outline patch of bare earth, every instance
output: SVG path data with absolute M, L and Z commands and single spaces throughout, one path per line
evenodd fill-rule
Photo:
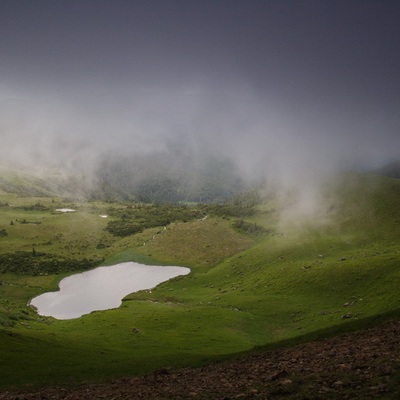
M 327 339 L 280 350 L 256 353 L 197 369 L 160 370 L 145 376 L 117 380 L 109 384 L 86 384 L 71 388 L 46 388 L 33 393 L 21 392 L 0 392 L 0 400 L 28 400 L 61 399 L 71 400 L 92 399 L 246 399 L 361 399 L 400 399 L 400 321 L 390 321 L 380 326 Z

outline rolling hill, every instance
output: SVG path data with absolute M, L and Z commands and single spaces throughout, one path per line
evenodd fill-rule
M 0 239 L 1 254 L 33 248 L 60 257 L 78 259 L 99 257 L 107 265 L 126 260 L 144 260 L 149 263 L 184 265 L 191 267 L 191 275 L 174 279 L 150 291 L 141 291 L 127 296 L 119 309 L 93 313 L 74 320 L 59 321 L 39 316 L 25 305 L 35 295 L 55 288 L 60 278 L 68 273 L 34 275 L 6 271 L 1 275 L 0 348 L 3 360 L 0 366 L 0 384 L 2 388 L 107 381 L 123 376 L 142 375 L 161 368 L 197 367 L 247 352 L 270 350 L 370 326 L 387 319 L 399 317 L 400 249 L 400 180 L 373 175 L 348 173 L 326 185 L 314 213 L 294 213 L 294 199 L 284 202 L 278 197 L 269 196 L 246 208 L 239 202 L 204 207 L 207 217 L 171 221 L 161 233 L 159 227 L 150 227 L 129 236 L 116 236 L 104 229 L 109 221 L 97 217 L 106 212 L 117 222 L 122 214 L 131 215 L 133 203 L 80 202 L 75 204 L 77 211 L 74 215 L 59 215 L 52 211 L 56 207 L 72 205 L 59 198 L 40 197 L 41 209 L 27 207 L 38 202 L 36 198 L 3 192 L 0 225 L 8 234 Z M 9 224 L 14 219 L 24 219 L 41 224 Z

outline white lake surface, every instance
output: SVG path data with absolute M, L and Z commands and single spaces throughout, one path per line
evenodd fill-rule
M 46 316 L 51 316 L 57 319 L 73 319 L 94 311 L 118 308 L 122 302 L 122 298 L 131 293 L 141 290 L 153 288 L 159 284 L 177 276 L 190 274 L 190 269 L 185 267 L 167 266 L 152 266 L 131 262 L 127 262 L 112 266 L 100 267 L 62 279 L 59 284 L 60 290 L 56 292 L 48 292 L 38 296 L 31 300 L 30 304 L 36 308 L 39 315 Z

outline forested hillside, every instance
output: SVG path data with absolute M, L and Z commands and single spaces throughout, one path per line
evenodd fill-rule
M 218 203 L 225 201 L 244 190 L 248 186 L 240 175 L 232 161 L 214 156 L 198 157 L 189 151 L 183 155 L 181 151 L 172 150 L 146 155 L 133 154 L 128 156 L 114 155 L 110 153 L 101 158 L 96 167 L 89 171 L 78 171 L 54 169 L 31 170 L 6 167 L 0 168 L 0 190 L 26 197 L 33 196 L 37 197 L 56 196 L 78 199 L 109 201 L 132 201 L 148 203 L 162 203 L 195 202 Z
M 224 201 L 243 190 L 246 186 L 233 162 L 228 159 L 223 159 L 211 156 L 198 157 L 190 151 L 186 154 L 173 150 L 147 155 L 136 155 L 121 157 L 108 156 L 100 163 L 95 175 L 97 188 L 91 195 L 95 198 L 106 200 L 130 200 L 144 202 L 174 203 L 183 201 L 190 202 L 219 202 Z

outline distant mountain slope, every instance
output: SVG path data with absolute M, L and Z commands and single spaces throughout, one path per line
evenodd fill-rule
M 56 196 L 94 200 L 113 201 L 135 201 L 151 203 L 173 203 L 185 201 L 204 202 L 219 202 L 224 201 L 244 190 L 246 185 L 231 160 L 208 156 L 196 161 L 191 154 L 184 155 L 171 152 L 164 152 L 147 155 L 123 156 L 109 154 L 101 160 L 93 173 L 86 175 L 75 172 L 57 169 L 35 168 L 31 169 L 9 166 L 0 166 L 0 191 L 17 194 L 26 197 Z
M 377 174 L 391 177 L 400 179 L 400 160 L 391 163 L 375 171 Z
M 88 181 L 82 176 L 58 170 L 46 169 L 32 169 L 30 170 L 21 168 L 6 166 L 0 166 L 0 191 L 7 193 L 13 193 L 23 197 L 44 197 L 55 196 L 79 198 L 85 198 L 89 196 L 91 192 L 91 186 Z
M 99 165 L 96 173 L 97 189 L 92 196 L 106 200 L 133 200 L 145 202 L 177 202 L 181 201 L 212 202 L 223 201 L 242 191 L 245 187 L 245 183 L 231 160 L 210 156 L 198 159 L 191 154 L 177 154 L 173 151 L 144 155 L 108 157 Z

